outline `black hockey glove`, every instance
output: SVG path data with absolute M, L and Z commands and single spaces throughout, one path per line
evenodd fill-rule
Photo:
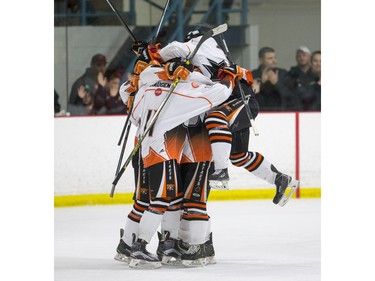
M 137 41 L 133 43 L 131 50 L 137 55 L 139 60 L 146 62 L 147 64 L 152 60 L 156 60 L 161 61 L 161 59 L 158 53 L 158 51 L 161 47 L 160 43 L 156 44 L 155 46 L 143 41 Z
M 137 55 L 141 55 L 145 49 L 146 51 L 147 49 L 149 44 L 147 42 L 143 41 L 135 41 L 132 45 L 132 46 L 131 50 Z

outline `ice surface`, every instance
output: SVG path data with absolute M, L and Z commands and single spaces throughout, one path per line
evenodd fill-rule
M 199 268 L 184 268 L 164 267 L 153 270 L 141 270 L 131 269 L 124 263 L 119 262 L 113 259 L 119 239 L 119 229 L 124 227 L 125 219 L 132 205 L 98 206 L 59 208 L 55 208 L 55 281 L 104 281 L 137 280 L 182 281 L 186 280 L 221 281 L 243 280 L 250 281 L 321 281 L 321 252 L 320 199 L 292 199 L 287 205 L 282 208 L 273 204 L 270 200 L 208 202 L 208 211 L 212 221 L 213 240 L 216 253 L 217 264 Z M 156 234 L 147 249 L 151 251 L 156 251 Z

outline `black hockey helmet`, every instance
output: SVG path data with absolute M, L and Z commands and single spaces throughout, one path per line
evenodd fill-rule
M 194 38 L 198 37 L 204 34 L 203 33 L 201 30 L 197 29 L 198 30 L 193 30 L 187 33 L 187 34 L 184 39 L 184 42 L 190 41 L 193 37 Z

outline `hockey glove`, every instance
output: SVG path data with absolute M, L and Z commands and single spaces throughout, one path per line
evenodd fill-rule
M 188 79 L 187 78 L 194 69 L 194 67 L 191 63 L 187 64 L 186 62 L 169 62 L 165 65 L 165 69 L 167 74 L 168 79 L 173 80 L 175 80 L 177 78 L 184 80 Z
M 146 50 L 147 49 L 149 44 L 147 42 L 143 41 L 135 41 L 132 45 L 132 46 L 131 50 L 138 56 L 142 54 L 144 50 Z
M 140 60 L 148 64 L 153 60 L 162 61 L 160 55 L 159 56 L 158 51 L 161 47 L 160 43 L 156 44 L 155 46 L 151 45 L 146 42 L 142 41 L 137 41 L 133 43 L 131 50 L 138 56 L 138 60 Z
M 219 79 L 222 80 L 229 80 L 231 84 L 232 88 L 234 88 L 235 84 L 235 80 L 236 78 L 240 79 L 243 77 L 243 73 L 241 67 L 237 65 L 234 64 L 233 66 L 229 67 L 224 67 L 220 69 L 219 68 L 218 75 Z

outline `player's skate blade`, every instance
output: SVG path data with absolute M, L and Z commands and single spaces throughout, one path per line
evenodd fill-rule
M 147 242 L 141 239 L 138 239 L 137 241 L 133 243 L 131 250 L 129 266 L 131 268 L 149 269 L 153 269 L 160 268 L 162 265 L 156 254 L 149 253 L 146 248 Z
M 206 258 L 205 248 L 204 244 L 198 244 L 194 245 L 190 245 L 189 249 L 185 253 L 181 255 L 181 261 L 183 266 L 190 267 L 199 267 L 206 266 L 208 262 Z
M 123 254 L 119 253 L 117 253 L 114 258 L 114 259 L 118 261 L 123 262 L 129 263 L 130 259 L 129 257 Z
M 213 180 L 209 180 L 209 184 L 212 189 L 223 190 L 228 190 L 229 188 L 228 181 L 221 181 Z
M 131 268 L 140 269 L 156 269 L 161 267 L 162 265 L 160 261 L 152 261 L 154 262 L 144 260 L 142 259 L 137 259 L 131 258 L 129 263 L 129 267 Z
M 292 180 L 289 184 L 287 189 L 286 191 L 280 200 L 278 204 L 281 207 L 283 207 L 291 198 L 296 191 L 299 186 L 299 180 Z

